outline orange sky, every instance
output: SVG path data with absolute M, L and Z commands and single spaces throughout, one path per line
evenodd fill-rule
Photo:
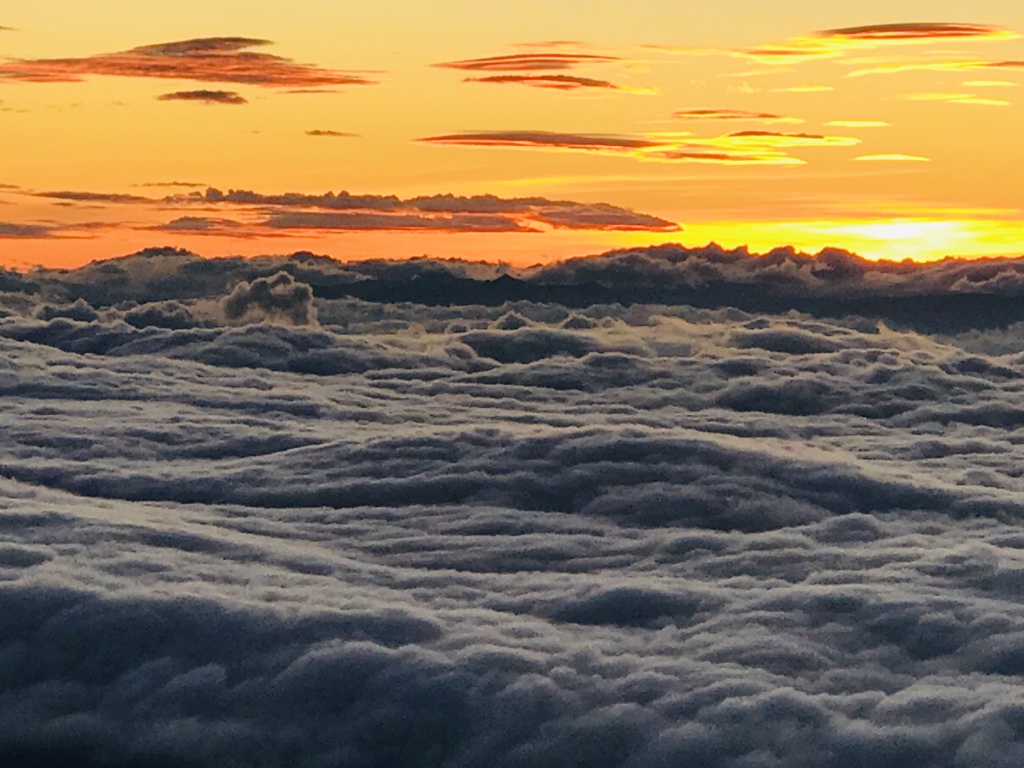
M 36 0 L 0 12 L 0 266 L 71 266 L 156 245 L 176 245 L 208 256 L 312 251 L 340 258 L 431 256 L 497 260 L 523 265 L 626 246 L 662 243 L 746 245 L 757 251 L 788 243 L 809 251 L 836 245 L 876 259 L 1024 253 L 1020 192 L 1024 7 L 1018 0 L 990 0 L 984 4 L 913 0 L 869 0 L 841 8 L 800 0 L 724 0 L 710 7 L 660 0 L 626 3 L 603 0 L 520 0 L 514 11 L 465 0 L 383 0 L 358 8 L 328 0 L 141 3 L 124 0 Z

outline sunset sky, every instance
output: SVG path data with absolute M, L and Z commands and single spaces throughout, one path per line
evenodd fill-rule
M 0 9 L 0 266 L 73 266 L 154 246 L 177 246 L 208 256 L 312 251 L 342 259 L 429 256 L 497 260 L 526 265 L 616 248 L 661 243 L 747 245 L 757 252 L 788 244 L 813 253 L 826 245 L 846 248 L 870 258 L 931 260 L 949 255 L 1020 255 L 1024 250 L 1019 171 L 1024 165 L 1024 5 L 1019 1 L 867 0 L 847 5 L 794 0 L 683 3 L 667 0 L 521 0 L 512 8 L 464 0 L 381 0 L 363 5 L 324 0 L 182 0 L 171 2 L 37 0 Z

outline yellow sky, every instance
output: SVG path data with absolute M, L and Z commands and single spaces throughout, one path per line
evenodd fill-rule
M 627 246 L 661 243 L 748 245 L 755 251 L 788 244 L 810 251 L 837 245 L 876 259 L 1024 253 L 1019 181 L 1024 70 L 1024 8 L 1018 0 L 989 0 L 985 3 L 870 0 L 842 8 L 801 0 L 725 0 L 715 3 L 520 0 L 513 10 L 466 0 L 382 0 L 359 7 L 327 0 L 141 3 L 124 0 L 39 0 L 0 10 L 0 234 L 0 266 L 71 266 L 156 245 L 173 245 L 211 256 L 312 251 L 342 258 L 437 256 L 533 263 Z

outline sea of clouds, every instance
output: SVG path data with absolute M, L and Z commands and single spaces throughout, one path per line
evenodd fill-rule
M 70 272 L 0 273 L 0 764 L 41 768 L 371 767 L 462 768 L 1008 768 L 1024 762 L 1024 329 L 1010 321 L 911 322 L 904 303 L 894 315 L 756 311 L 733 304 L 585 302 L 588 291 L 628 291 L 624 274 L 653 290 L 707 288 L 733 298 L 752 286 L 800 309 L 799 297 L 839 296 L 842 280 L 883 309 L 901 296 L 1013 298 L 1019 262 L 876 267 L 836 254 L 818 262 L 790 253 L 767 263 L 736 252 L 651 249 L 519 273 L 492 266 L 436 262 L 340 264 L 319 258 L 203 261 L 183 252 L 155 251 Z M 482 301 L 444 301 L 476 286 Z M 433 300 L 393 301 L 431 289 Z

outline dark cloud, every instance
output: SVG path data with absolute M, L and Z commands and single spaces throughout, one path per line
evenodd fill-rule
M 161 225 L 158 225 L 148 228 L 155 231 L 201 235 L 239 237 L 252 237 L 256 235 L 253 229 L 231 219 L 208 217 L 183 216 Z
M 248 100 L 236 92 L 219 90 L 195 90 L 191 91 L 181 91 L 168 93 L 155 97 L 161 101 L 187 101 L 214 104 L 241 105 L 247 104 Z
M 417 140 L 426 143 L 474 146 L 541 148 L 566 149 L 590 151 L 609 151 L 618 152 L 657 147 L 658 143 L 648 139 L 637 137 L 609 135 L 595 135 L 549 132 L 544 131 L 481 131 L 440 135 L 422 138 Z
M 455 232 L 518 232 L 537 231 L 508 217 L 482 214 L 434 214 L 412 213 L 379 214 L 355 212 L 347 213 L 319 213 L 283 212 L 269 216 L 264 225 L 271 229 L 304 229 L 333 231 L 380 230 L 392 231 L 409 230 L 437 230 Z
M 594 204 L 558 208 L 536 216 L 537 220 L 557 228 L 606 230 L 639 231 L 678 231 L 682 228 L 677 224 L 657 217 L 640 214 L 605 204 Z
M 619 61 L 618 57 L 602 55 L 574 53 L 556 53 L 546 52 L 540 53 L 515 54 L 440 63 L 433 66 L 453 69 L 479 71 L 535 71 L 571 69 L 581 65 L 607 63 Z
M 352 138 L 358 137 L 360 134 L 330 130 L 314 129 L 316 130 L 309 130 L 305 132 L 307 136 L 322 137 L 329 137 Z
M 163 188 L 164 187 L 201 187 L 208 186 L 208 184 L 201 182 L 177 181 L 171 181 L 167 182 L 151 182 L 139 184 L 138 186 L 143 187 Z
M 35 196 L 40 197 L 65 201 L 92 203 L 106 203 L 129 204 L 153 202 L 150 198 L 130 194 L 104 193 L 85 191 L 66 191 L 51 191 L 34 193 Z
M 55 236 L 55 232 L 54 228 L 46 225 L 26 224 L 7 222 L 0 222 L 0 238 L 26 238 L 30 239 L 41 238 L 47 238 Z
M 142 46 L 127 51 L 76 58 L 38 59 L 11 59 L 0 62 L 0 81 L 49 83 L 56 82 L 78 82 L 92 76 L 113 76 L 237 83 L 274 88 L 301 88 L 338 85 L 366 85 L 374 82 L 361 75 L 325 69 L 312 65 L 299 64 L 279 56 L 247 50 L 251 48 L 268 45 L 270 41 L 243 37 L 213 37 Z
M 402 199 L 395 196 L 352 195 L 347 192 L 313 195 L 294 193 L 266 195 L 247 190 L 222 191 L 210 187 L 206 192 L 168 198 L 164 202 L 176 204 L 217 204 L 254 207 L 262 211 L 269 207 L 275 210 L 258 226 L 272 230 L 306 229 L 339 230 L 423 230 L 513 232 L 535 232 L 537 223 L 560 228 L 656 231 L 678 231 L 676 223 L 609 204 L 587 204 L 539 197 L 507 198 L 485 195 L 468 197 L 439 195 Z M 231 225 L 204 217 L 184 217 L 163 227 L 201 232 L 231 232 Z M 255 230 L 240 226 L 233 229 L 238 236 L 248 236 Z M 325 209 L 331 213 L 285 210 L 293 208 Z
M 560 90 L 599 89 L 617 90 L 621 88 L 610 81 L 569 75 L 496 75 L 487 77 L 467 78 L 464 82 L 474 82 L 498 84 L 520 84 L 539 88 Z
M 316 314 L 312 302 L 312 291 L 309 285 L 296 282 L 288 272 L 281 272 L 267 278 L 261 278 L 249 283 L 245 282 L 239 283 L 225 299 L 223 305 L 225 317 L 230 321 L 249 320 L 254 316 L 272 321 L 283 320 L 293 325 L 307 325 L 316 323 Z

